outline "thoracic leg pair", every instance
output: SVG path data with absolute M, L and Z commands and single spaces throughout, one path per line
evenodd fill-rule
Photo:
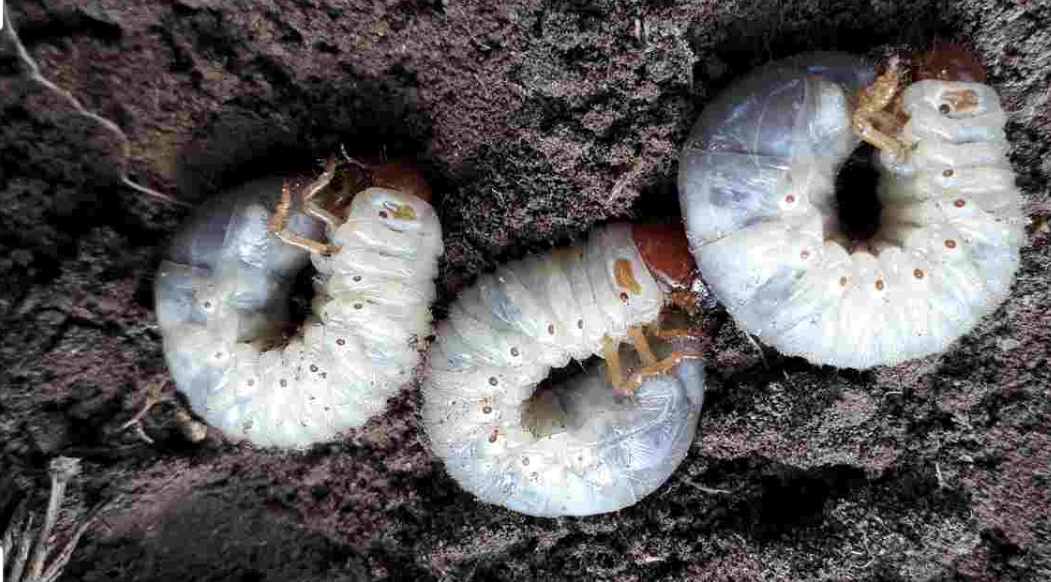
M 645 378 L 668 373 L 685 358 L 701 358 L 701 353 L 690 350 L 675 350 L 663 359 L 656 356 L 647 338 L 645 326 L 630 326 L 628 330 L 628 338 L 637 352 L 643 365 L 629 375 L 625 375 L 620 360 L 618 345 L 607 337 L 604 340 L 602 356 L 606 362 L 609 378 L 615 391 L 629 396 L 641 385 Z M 691 336 L 688 332 L 676 330 L 657 331 L 657 335 L 664 338 L 685 337 Z

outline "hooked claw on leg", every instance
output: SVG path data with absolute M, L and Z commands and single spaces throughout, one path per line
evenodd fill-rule
M 687 350 L 676 350 L 661 360 L 655 355 L 646 337 L 642 326 L 633 326 L 628 329 L 629 338 L 638 353 L 643 366 L 626 378 L 623 376 L 616 347 L 607 337 L 603 349 L 603 356 L 606 360 L 611 381 L 614 391 L 624 395 L 631 395 L 642 383 L 645 378 L 666 373 L 672 369 L 684 359 L 702 357 L 699 352 Z M 670 330 L 661 333 L 661 337 L 676 337 L 690 335 L 685 332 L 675 332 Z
M 907 145 L 892 135 L 893 129 L 888 133 L 888 129 L 899 125 L 893 114 L 887 110 L 899 92 L 902 80 L 900 65 L 893 61 L 885 73 L 876 78 L 872 83 L 860 90 L 857 96 L 857 104 L 852 118 L 853 131 L 859 138 L 879 149 L 890 152 L 898 160 L 903 160 L 908 150 Z M 884 129 L 877 127 L 878 122 Z
M 327 244 L 304 237 L 288 228 L 288 221 L 292 206 L 292 193 L 288 183 L 284 182 L 282 186 L 282 197 L 275 210 L 268 220 L 268 229 L 285 243 L 317 254 L 328 255 L 338 253 L 341 247 Z M 326 211 L 313 200 L 322 189 L 331 181 L 335 165 L 335 159 L 330 157 L 327 170 L 313 183 L 309 187 L 303 198 L 306 207 L 305 212 L 322 220 L 331 228 L 338 227 L 338 219 Z

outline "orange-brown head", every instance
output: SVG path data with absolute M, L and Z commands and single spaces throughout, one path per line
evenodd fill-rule
M 955 81 L 985 83 L 987 78 L 986 70 L 978 60 L 975 54 L 961 46 L 956 44 L 936 39 L 929 50 L 921 53 L 915 62 L 914 77 L 916 81 L 925 80 Z
M 372 182 L 374 186 L 388 188 L 411 194 L 429 203 L 433 203 L 433 193 L 422 173 L 406 160 L 392 160 L 372 168 Z
M 691 286 L 697 274 L 696 264 L 690 251 L 683 224 L 680 219 L 670 221 L 640 223 L 633 225 L 632 233 L 635 244 L 643 260 L 654 275 L 674 286 L 687 288 Z

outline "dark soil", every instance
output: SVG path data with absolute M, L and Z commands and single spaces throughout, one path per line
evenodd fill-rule
M 617 514 L 579 519 L 534 519 L 480 503 L 459 489 L 419 441 L 411 394 L 394 401 L 389 413 L 344 440 L 297 455 L 229 443 L 213 433 L 203 445 L 189 445 L 175 428 L 173 386 L 142 423 L 154 446 L 114 430 L 142 405 L 147 384 L 167 380 L 152 304 L 152 278 L 164 243 L 189 211 L 121 186 L 118 140 L 27 77 L 5 29 L 0 40 L 0 470 L 24 489 L 46 490 L 46 460 L 58 454 L 81 457 L 85 471 L 70 489 L 73 506 L 109 505 L 105 520 L 86 535 L 66 572 L 69 580 L 976 580 L 1051 579 L 1051 434 L 1048 217 L 1051 213 L 1051 4 L 1035 0 L 784 0 L 780 2 L 602 1 L 174 1 L 8 1 L 9 14 L 44 75 L 123 128 L 131 140 L 132 179 L 193 204 L 247 178 L 284 169 L 319 171 L 318 161 L 344 143 L 356 155 L 416 155 L 439 193 L 447 251 L 440 284 L 444 303 L 480 272 L 524 253 L 566 241 L 609 219 L 675 215 L 677 153 L 694 118 L 714 93 L 757 64 L 813 48 L 868 53 L 889 44 L 925 45 L 937 36 L 974 48 L 1013 115 L 1008 128 L 1015 170 L 1034 221 L 1013 294 L 1001 309 L 943 355 L 862 373 L 818 367 L 765 350 L 766 363 L 719 307 L 709 309 L 708 395 L 698 439 L 672 479 L 652 496 Z

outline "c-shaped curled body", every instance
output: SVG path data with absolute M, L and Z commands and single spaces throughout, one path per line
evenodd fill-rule
M 429 306 L 435 296 L 434 278 L 443 248 L 440 225 L 432 206 L 418 197 L 395 189 L 371 187 L 354 195 L 346 221 L 327 237 L 340 250 L 328 258 L 284 243 L 267 227 L 274 203 L 283 186 L 280 179 L 255 181 L 197 212 L 177 236 L 160 267 L 156 282 L 157 313 L 170 372 L 195 412 L 217 428 L 257 444 L 299 448 L 334 438 L 339 431 L 361 425 L 385 408 L 386 400 L 411 379 L 421 358 L 420 345 L 432 330 Z M 286 344 L 281 332 L 288 325 L 289 294 L 294 275 L 312 259 L 317 270 L 312 313 Z M 323 232 L 322 223 L 297 211 L 289 215 L 289 229 L 309 239 Z
M 1003 302 L 1019 263 L 1019 250 L 1024 238 L 1024 214 L 1006 153 L 1005 116 L 995 91 L 982 83 L 923 80 L 909 85 L 900 97 L 908 121 L 895 137 L 909 147 L 902 162 L 883 154 L 879 168 L 880 228 L 868 244 L 855 249 L 838 224 L 834 183 L 838 170 L 860 141 L 852 131 L 852 96 L 874 79 L 873 69 L 858 58 L 836 52 L 801 55 L 765 66 L 732 85 L 706 108 L 691 133 L 681 159 L 679 180 L 681 204 L 692 248 L 702 275 L 741 326 L 785 354 L 800 355 L 813 362 L 859 368 L 894 363 L 942 351 Z
M 616 224 L 594 231 L 586 243 L 510 263 L 481 278 L 451 306 L 448 319 L 441 322 L 424 371 L 422 421 L 432 448 L 461 486 L 482 500 L 536 516 L 585 515 L 613 511 L 633 504 L 665 482 L 684 457 L 694 436 L 703 398 L 703 367 L 697 359 L 682 359 L 667 373 L 645 378 L 631 396 L 618 396 L 599 368 L 552 390 L 533 391 L 552 369 L 602 352 L 605 340 L 620 344 L 633 326 L 657 322 L 666 295 L 639 254 L 630 225 Z

